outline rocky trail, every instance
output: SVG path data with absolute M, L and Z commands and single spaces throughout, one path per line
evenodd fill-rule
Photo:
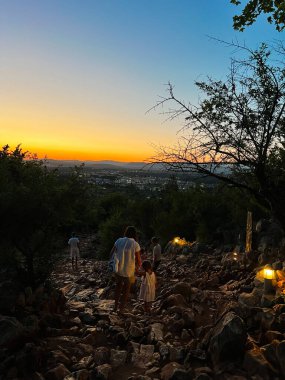
M 26 290 L 20 306 L 17 298 L 16 316 L 0 316 L 0 330 L 6 332 L 0 339 L 0 356 L 2 360 L 0 367 L 1 379 L 69 380 L 118 379 L 146 380 L 151 379 L 174 380 L 194 379 L 198 380 L 217 379 L 225 380 L 264 379 L 285 379 L 285 306 L 280 297 L 267 305 L 263 295 L 263 282 L 255 278 L 256 274 L 233 261 L 223 261 L 224 254 L 219 252 L 191 255 L 166 255 L 158 271 L 157 297 L 151 315 L 145 315 L 141 304 L 137 299 L 138 285 L 133 287 L 130 301 L 124 316 L 112 312 L 114 283 L 106 262 L 82 258 L 78 271 L 72 270 L 69 260 L 63 259 L 51 276 L 52 289 L 57 288 L 47 296 L 43 289 L 30 294 L 30 301 Z

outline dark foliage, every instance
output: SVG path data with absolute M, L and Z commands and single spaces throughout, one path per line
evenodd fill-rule
M 48 275 L 59 249 L 62 245 L 62 240 L 65 232 L 72 228 L 79 228 L 88 223 L 91 219 L 87 186 L 81 180 L 77 169 L 71 177 L 65 179 L 60 176 L 56 170 L 50 171 L 45 167 L 43 162 L 25 152 L 18 146 L 13 152 L 8 146 L 4 146 L 0 153 L 0 259 L 2 265 L 12 265 L 17 268 L 26 283 L 33 285 L 45 279 Z

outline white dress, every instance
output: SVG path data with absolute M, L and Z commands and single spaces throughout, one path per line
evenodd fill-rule
M 155 285 L 156 279 L 155 274 L 153 271 L 150 275 L 148 272 L 146 272 L 145 277 L 142 278 L 141 286 L 140 288 L 139 299 L 143 300 L 145 302 L 153 302 L 155 299 Z
M 70 255 L 71 259 L 75 258 L 79 258 L 79 250 L 78 246 L 79 242 L 79 239 L 75 237 L 73 237 L 69 239 L 68 243 L 70 247 Z

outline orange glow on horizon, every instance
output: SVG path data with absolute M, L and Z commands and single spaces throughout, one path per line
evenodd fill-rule
M 142 153 L 140 154 L 132 154 L 131 152 L 123 153 L 114 151 L 104 152 L 97 152 L 95 148 L 93 152 L 69 150 L 65 148 L 63 149 L 56 149 L 50 148 L 45 149 L 44 147 L 39 148 L 31 146 L 26 146 L 21 143 L 21 147 L 24 152 L 28 152 L 33 155 L 35 154 L 40 159 L 66 160 L 92 161 L 107 161 L 109 160 L 123 162 L 144 162 L 150 157 L 151 153 L 150 151 L 148 155 Z M 16 147 L 8 144 L 12 150 Z M 5 144 L 1 144 L 1 149 Z

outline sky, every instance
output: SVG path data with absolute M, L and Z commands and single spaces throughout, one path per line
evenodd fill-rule
M 242 33 L 232 29 L 232 17 L 243 9 L 230 4 L 229 0 L 0 0 L 0 146 L 9 144 L 12 149 L 18 144 L 41 158 L 91 160 L 144 161 L 155 155 L 157 147 L 174 145 L 181 126 L 181 120 L 166 122 L 165 108 L 147 112 L 163 96 L 167 96 L 166 85 L 169 81 L 175 86 L 175 93 L 179 98 L 196 103 L 200 97 L 193 81 L 204 80 L 209 76 L 222 80 L 229 71 L 230 57 L 238 52 L 214 40 L 235 41 L 256 49 L 262 41 L 271 43 L 275 40 L 284 40 L 284 33 L 279 33 L 262 18 Z

